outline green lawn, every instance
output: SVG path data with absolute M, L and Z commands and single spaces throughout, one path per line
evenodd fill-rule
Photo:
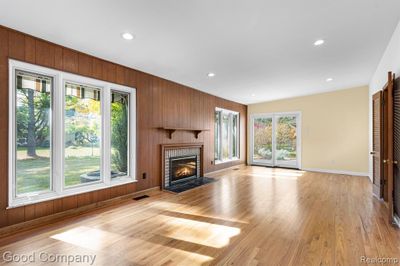
M 17 194 L 27 193 L 37 191 L 50 190 L 50 166 L 49 153 L 48 149 L 37 149 L 38 158 L 30 158 L 26 156 L 26 149 L 22 148 L 18 148 L 17 175 Z M 72 185 L 80 184 L 80 175 L 89 172 L 99 170 L 100 162 L 99 149 L 97 148 L 93 150 L 94 156 L 91 156 L 92 152 L 91 148 L 85 147 L 79 147 L 73 149 L 67 148 L 65 152 L 67 156 L 65 160 L 65 182 L 67 186 Z

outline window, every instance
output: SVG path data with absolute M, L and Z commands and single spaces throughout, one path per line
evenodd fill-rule
M 111 174 L 112 178 L 123 176 L 127 175 L 128 171 L 128 159 L 129 153 L 128 149 L 129 145 L 129 104 L 128 106 L 129 99 L 129 95 L 125 93 L 121 93 L 113 90 L 111 101 L 111 163 Z
M 64 178 L 65 186 L 72 186 L 90 182 L 95 182 L 100 180 L 101 170 L 101 149 L 100 145 L 101 133 L 101 121 L 100 88 L 92 87 L 74 83 L 65 82 L 65 105 L 64 128 Z
M 227 110 L 220 108 L 216 108 L 215 113 L 215 159 L 216 163 L 220 163 L 226 161 L 235 160 L 239 159 L 239 113 L 233 111 Z
M 94 190 L 135 181 L 135 134 L 136 130 L 135 117 L 135 89 L 33 65 L 10 59 L 10 110 L 9 127 L 10 131 L 9 152 L 9 208 Z
M 52 146 L 51 135 L 51 108 L 53 85 L 53 78 L 17 70 L 15 73 L 15 97 L 16 95 L 15 114 L 16 119 L 15 130 L 16 166 L 15 194 L 20 195 L 38 192 L 39 193 L 51 190 L 51 150 Z

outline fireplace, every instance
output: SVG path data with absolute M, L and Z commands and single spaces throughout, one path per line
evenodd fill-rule
M 197 178 L 197 157 L 196 155 L 194 156 L 187 156 L 171 157 L 170 160 L 170 179 L 169 177 L 170 186 L 176 184 L 176 183 L 185 182 L 192 179 Z
M 162 173 L 162 187 L 165 188 L 180 186 L 195 180 L 203 177 L 203 143 L 187 143 L 183 144 L 161 144 L 162 152 L 161 151 L 162 159 L 162 165 L 161 169 Z

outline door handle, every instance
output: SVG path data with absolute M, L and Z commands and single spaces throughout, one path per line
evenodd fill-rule
M 385 160 L 384 158 L 383 162 L 384 164 L 388 163 L 389 165 L 390 161 L 389 159 Z M 392 161 L 392 165 L 393 164 L 397 165 L 398 163 L 398 161 Z
M 377 153 L 375 151 L 371 151 L 370 154 L 371 155 L 373 155 Z

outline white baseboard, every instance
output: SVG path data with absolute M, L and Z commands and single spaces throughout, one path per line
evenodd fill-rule
M 225 171 L 234 169 L 235 168 L 241 167 L 245 166 L 245 163 L 241 163 L 239 164 L 225 168 L 224 168 L 210 172 L 204 173 L 204 175 L 210 174 L 208 175 L 214 174 Z
M 360 176 L 364 176 L 369 177 L 369 173 L 367 172 L 355 172 L 351 171 L 335 170 L 326 169 L 312 168 L 302 168 L 301 170 L 313 172 L 317 172 L 328 173 L 345 175 Z

